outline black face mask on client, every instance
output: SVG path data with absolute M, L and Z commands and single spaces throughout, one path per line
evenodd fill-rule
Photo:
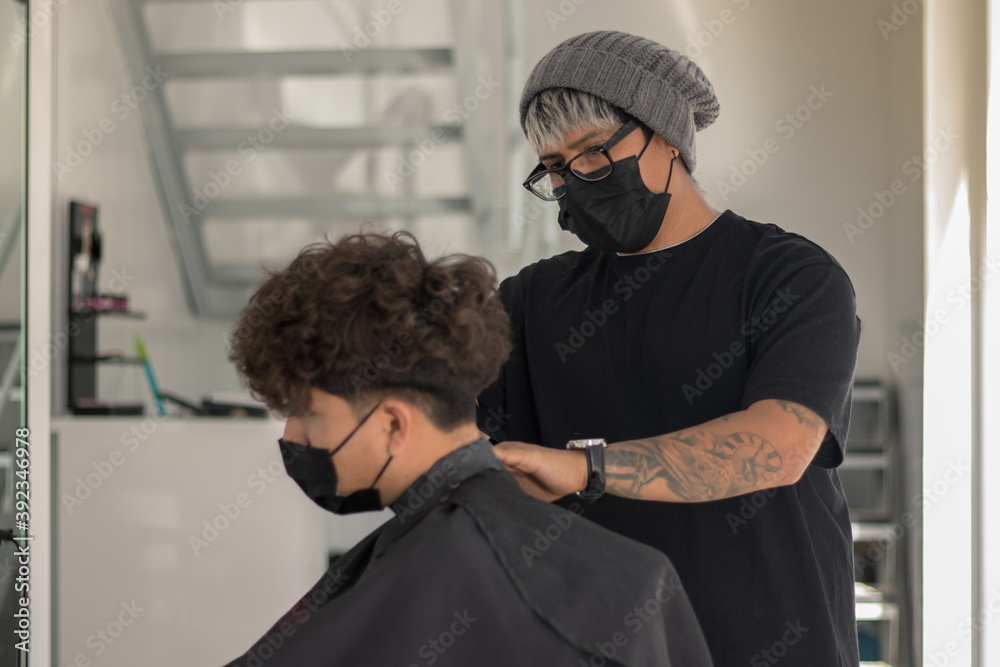
M 332 459 L 335 453 L 344 447 L 351 438 L 378 408 L 380 404 L 377 405 L 368 413 L 337 447 L 332 450 L 309 446 L 282 439 L 278 441 L 286 471 L 308 497 L 325 510 L 341 515 L 382 510 L 383 506 L 375 486 L 393 458 L 391 454 L 370 487 L 342 496 L 338 494 L 338 477 Z

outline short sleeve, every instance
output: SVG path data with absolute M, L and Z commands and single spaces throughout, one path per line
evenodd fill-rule
M 841 266 L 817 246 L 793 235 L 785 235 L 791 237 L 763 251 L 758 259 L 757 270 L 750 270 L 746 290 L 748 309 L 743 331 L 749 352 L 750 366 L 744 389 L 743 408 L 763 399 L 787 400 L 803 405 L 819 415 L 828 425 L 828 432 L 813 462 L 820 467 L 834 468 L 843 462 L 850 416 L 850 401 L 860 335 L 860 322 L 856 314 L 855 292 L 848 276 Z

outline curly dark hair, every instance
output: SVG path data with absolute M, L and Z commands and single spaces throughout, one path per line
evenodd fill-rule
M 252 394 L 282 416 L 303 414 L 308 407 L 310 387 L 316 387 L 345 399 L 357 413 L 389 394 L 417 405 L 438 428 L 451 429 L 475 419 L 474 397 L 495 380 L 510 350 L 510 321 L 497 295 L 495 268 L 484 258 L 458 254 L 427 261 L 412 233 L 398 232 L 391 234 L 363 233 L 306 246 L 285 270 L 270 273 L 250 299 L 230 331 L 230 359 Z

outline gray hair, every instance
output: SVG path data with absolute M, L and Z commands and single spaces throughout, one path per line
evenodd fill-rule
M 631 117 L 620 108 L 590 93 L 568 88 L 550 88 L 541 91 L 533 98 L 528 106 L 524 123 L 525 134 L 533 149 L 539 154 L 561 143 L 567 133 L 581 127 L 595 127 L 601 129 L 608 129 L 619 126 Z

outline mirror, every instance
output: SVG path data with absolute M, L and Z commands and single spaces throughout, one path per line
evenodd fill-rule
M 25 423 L 22 381 L 24 292 L 24 228 L 26 116 L 26 45 L 23 37 L 26 33 L 26 5 L 16 0 L 0 0 L 0 34 L 10 37 L 0 50 L 0 531 L 14 528 L 14 467 L 15 431 Z M 13 543 L 5 542 L 0 547 L 0 616 L 0 633 L 13 633 L 14 586 Z M 11 641 L 0 644 L 0 665 L 17 665 L 18 656 Z

